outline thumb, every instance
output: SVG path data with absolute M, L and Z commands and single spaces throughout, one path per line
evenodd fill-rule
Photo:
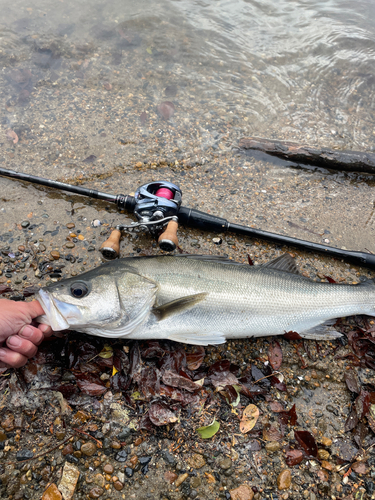
M 36 300 L 32 300 L 34 301 L 24 303 L 27 307 L 27 311 L 30 315 L 32 319 L 36 318 L 36 317 L 44 314 L 44 311 L 42 307 L 38 301 Z

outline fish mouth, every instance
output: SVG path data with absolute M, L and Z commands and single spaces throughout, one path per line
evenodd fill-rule
M 40 303 L 45 313 L 45 314 L 36 319 L 41 323 L 48 324 L 55 331 L 60 331 L 68 329 L 75 323 L 83 317 L 78 307 L 68 303 L 63 302 L 55 298 L 48 292 L 42 289 L 38 293 L 36 298 Z

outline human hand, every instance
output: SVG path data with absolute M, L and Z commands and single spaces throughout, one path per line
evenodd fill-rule
M 31 324 L 35 318 L 45 313 L 37 300 L 30 302 L 14 301 L 6 299 L 0 299 L 0 368 L 7 367 L 18 368 L 26 364 L 26 362 L 36 354 L 38 346 L 44 338 L 52 334 L 51 326 L 40 324 L 36 327 Z

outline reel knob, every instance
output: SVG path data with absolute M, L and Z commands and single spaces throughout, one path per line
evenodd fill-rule
M 176 249 L 178 245 L 178 241 L 177 232 L 178 226 L 177 217 L 174 217 L 168 224 L 164 232 L 159 236 L 158 241 L 159 246 L 162 250 L 167 252 L 171 252 Z
M 100 247 L 100 251 L 105 259 L 109 260 L 113 260 L 119 257 L 120 245 L 121 231 L 117 229 L 114 229 L 109 237 Z

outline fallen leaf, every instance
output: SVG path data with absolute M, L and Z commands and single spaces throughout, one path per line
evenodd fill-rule
M 302 431 L 295 431 L 295 437 L 297 441 L 303 449 L 304 449 L 308 456 L 312 456 L 316 458 L 318 450 L 315 439 L 311 433 L 310 432 L 301 430 Z
M 368 467 L 366 463 L 362 461 L 363 462 L 355 462 L 351 467 L 353 471 L 359 474 L 366 474 L 368 471 Z
M 175 107 L 173 103 L 169 101 L 165 101 L 158 105 L 158 111 L 162 117 L 166 120 L 170 119 L 173 115 L 175 111 Z
M 176 415 L 172 411 L 168 409 L 167 404 L 159 402 L 154 402 L 156 403 L 151 403 L 148 414 L 150 420 L 153 424 L 157 426 L 161 426 L 176 422 L 178 419 Z
M 18 139 L 19 140 L 17 135 L 13 130 L 9 129 L 6 134 L 8 140 L 14 141 L 13 142 L 14 144 L 18 143 Z
M 197 429 L 197 431 L 201 438 L 206 439 L 208 439 L 214 436 L 218 431 L 220 427 L 220 423 L 214 419 L 212 423 L 210 425 L 201 427 Z
M 271 365 L 274 370 L 279 370 L 280 367 L 282 363 L 282 352 L 281 347 L 278 341 L 277 340 L 272 342 L 269 346 L 268 353 L 268 358 Z
M 293 466 L 298 464 L 302 462 L 304 455 L 304 453 L 300 450 L 290 450 L 286 452 L 286 457 L 285 461 L 288 466 Z
M 100 357 L 103 359 L 108 359 L 112 357 L 113 357 L 113 351 L 112 347 L 106 344 L 98 355 Z
M 246 433 L 250 431 L 255 425 L 259 417 L 260 412 L 257 406 L 253 404 L 249 404 L 245 409 L 242 416 L 240 423 L 240 430 L 242 433 Z

